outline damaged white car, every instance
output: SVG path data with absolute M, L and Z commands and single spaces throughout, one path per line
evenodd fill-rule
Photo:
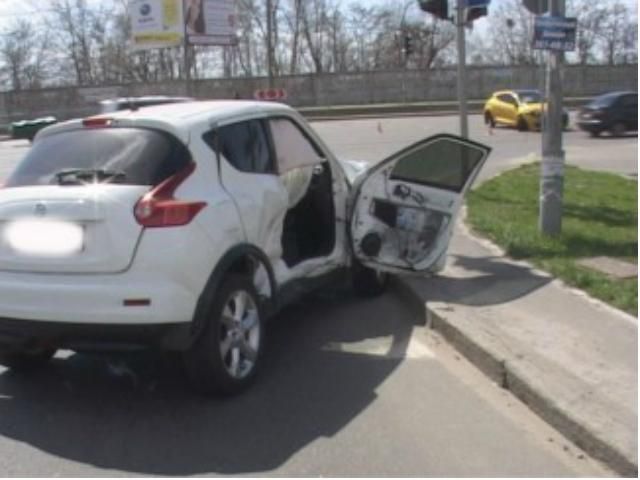
M 49 360 L 58 348 L 92 351 L 151 346 L 181 352 L 193 387 L 203 392 L 230 394 L 244 389 L 255 376 L 261 361 L 266 319 L 293 299 L 342 275 L 350 274 L 356 292 L 365 296 L 383 293 L 389 274 L 429 274 L 443 267 L 456 215 L 466 193 L 489 154 L 489 147 L 450 135 L 437 135 L 417 143 L 365 169 L 362 164 L 341 163 L 295 110 L 276 103 L 218 101 L 172 104 L 110 114 L 58 124 L 39 132 L 34 145 L 0 190 L 0 364 L 13 369 L 32 369 Z

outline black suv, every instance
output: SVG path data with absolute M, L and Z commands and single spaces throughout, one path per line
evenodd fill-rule
M 597 97 L 580 110 L 577 123 L 579 128 L 589 133 L 593 136 L 597 136 L 604 131 L 608 131 L 615 136 L 620 136 L 629 131 L 637 131 L 638 107 L 638 92 L 623 91 L 608 93 Z

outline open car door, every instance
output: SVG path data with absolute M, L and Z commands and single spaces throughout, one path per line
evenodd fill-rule
M 373 167 L 362 175 L 354 186 L 350 223 L 350 232 L 353 254 L 362 264 L 378 270 L 399 273 L 431 273 L 443 265 L 456 217 L 461 207 L 465 194 L 472 184 L 492 149 L 487 146 L 452 135 L 440 134 L 416 143 L 394 154 Z

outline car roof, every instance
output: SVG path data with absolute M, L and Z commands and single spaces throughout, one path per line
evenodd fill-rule
M 149 106 L 139 110 L 125 110 L 96 116 L 117 119 L 144 120 L 161 121 L 178 127 L 195 123 L 205 120 L 212 121 L 254 113 L 263 113 L 277 111 L 292 111 L 292 108 L 284 104 L 269 102 L 230 100 L 218 100 L 214 101 L 200 101 L 173 103 Z
M 91 116 L 91 119 L 106 119 L 117 120 L 123 126 L 137 126 L 158 127 L 168 130 L 184 140 L 188 139 L 190 130 L 194 126 L 205 122 L 210 123 L 223 122 L 227 119 L 265 115 L 291 114 L 296 111 L 287 105 L 275 102 L 269 102 L 234 100 L 216 100 L 214 101 L 196 101 L 155 105 L 133 110 L 123 110 Z M 75 128 L 82 124 L 82 119 L 78 119 L 54 125 L 42 131 L 44 136 Z

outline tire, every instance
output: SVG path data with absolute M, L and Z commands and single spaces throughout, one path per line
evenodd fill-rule
M 245 276 L 229 275 L 223 282 L 216 293 L 210 307 L 204 313 L 208 318 L 204 319 L 205 326 L 202 332 L 191 348 L 183 354 L 184 362 L 190 383 L 195 390 L 206 395 L 233 395 L 242 392 L 253 382 L 260 364 L 264 334 L 263 313 L 257 292 L 251 280 Z
M 610 127 L 609 131 L 612 136 L 618 137 L 623 136 L 626 132 L 626 125 L 622 122 L 616 122 Z
M 594 138 L 599 136 L 601 132 L 598 130 L 591 130 L 590 132 L 589 130 L 589 135 Z
M 517 129 L 520 131 L 528 131 L 528 125 L 525 119 L 521 116 L 519 116 L 517 120 Z
M 46 365 L 51 359 L 55 355 L 56 349 L 44 349 L 35 352 L 17 351 L 0 351 L 0 365 L 17 372 L 27 372 L 36 370 Z
M 355 261 L 351 273 L 352 287 L 357 296 L 365 298 L 373 298 L 381 295 L 386 291 L 389 281 L 389 274 L 366 267 Z
M 489 112 L 485 112 L 485 124 L 491 127 L 491 128 L 495 128 L 496 124 L 494 119 L 491 113 Z

